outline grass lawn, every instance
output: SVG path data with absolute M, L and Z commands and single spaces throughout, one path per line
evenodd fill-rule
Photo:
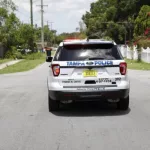
M 135 61 L 137 60 L 133 60 L 125 59 L 128 65 L 128 69 L 141 70 L 150 70 L 150 63 L 140 62 Z
M 0 59 L 0 64 L 1 64 L 11 61 L 13 59 Z
M 7 67 L 1 70 L 0 69 L 0 74 L 4 74 L 11 73 L 21 72 L 28 71 L 35 68 L 37 66 L 45 62 L 45 58 L 43 54 L 43 57 L 42 57 L 38 59 L 30 60 L 31 59 L 26 59 L 18 63 Z

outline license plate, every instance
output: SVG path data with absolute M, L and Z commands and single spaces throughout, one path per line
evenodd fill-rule
M 93 70 L 86 70 L 84 71 L 83 72 L 83 76 L 86 77 L 97 77 L 97 73 L 98 75 L 97 71 Z

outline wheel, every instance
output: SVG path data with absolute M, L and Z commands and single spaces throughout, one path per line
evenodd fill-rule
M 49 96 L 48 94 L 48 100 L 49 112 L 54 111 L 60 110 L 59 109 L 60 102 L 55 100 L 52 100 Z
M 126 98 L 121 98 L 119 102 L 117 104 L 117 108 L 121 110 L 127 110 L 129 107 L 129 96 Z

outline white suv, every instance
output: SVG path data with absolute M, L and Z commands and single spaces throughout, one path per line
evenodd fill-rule
M 130 84 L 127 73 L 127 65 L 122 56 L 115 42 L 95 39 L 88 39 L 86 40 L 68 40 L 61 42 L 54 56 L 55 57 L 47 57 L 46 61 L 51 62 L 49 72 L 47 83 L 48 87 L 48 91 L 49 111 L 55 111 L 59 109 L 60 102 L 64 103 L 68 103 L 76 101 L 93 101 L 105 99 L 109 102 L 115 102 L 120 110 L 127 110 L 129 106 L 129 98 Z

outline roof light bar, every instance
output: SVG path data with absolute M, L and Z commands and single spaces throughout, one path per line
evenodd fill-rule
M 82 39 L 74 38 L 70 38 L 63 40 L 63 42 L 67 42 L 78 41 Z

